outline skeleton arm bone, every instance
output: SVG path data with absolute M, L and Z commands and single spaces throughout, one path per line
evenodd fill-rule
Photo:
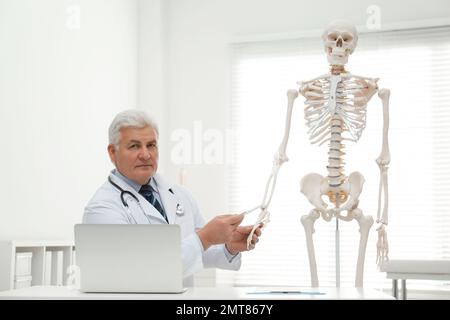
M 270 212 L 267 210 L 272 198 L 275 189 L 278 172 L 282 164 L 288 160 L 286 153 L 287 144 L 288 142 L 291 124 L 292 112 L 295 99 L 298 97 L 298 90 L 287 90 L 288 102 L 288 107 L 286 115 L 285 131 L 283 139 L 274 157 L 273 165 L 271 173 L 266 184 L 265 193 L 262 201 L 260 205 L 250 210 L 243 212 L 247 214 L 251 212 L 260 208 L 261 210 L 257 220 L 253 226 L 252 230 L 249 235 L 247 239 L 247 247 L 249 247 L 251 242 L 254 231 L 263 223 L 265 225 L 269 222 Z
M 387 233 L 385 229 L 388 223 L 388 179 L 387 172 L 390 161 L 390 155 L 388 139 L 389 123 L 389 101 L 390 93 L 389 89 L 381 89 L 378 94 L 378 95 L 382 101 L 383 107 L 383 134 L 382 149 L 380 154 L 376 161 L 380 170 L 380 178 L 379 193 L 377 217 L 377 221 L 380 225 L 377 229 L 378 233 L 377 252 L 377 263 L 383 263 L 383 261 L 388 260 L 388 250 Z M 383 211 L 380 219 L 382 199 L 383 201 Z
M 387 174 L 388 166 L 390 162 L 390 155 L 388 139 L 389 123 L 389 103 L 390 91 L 387 89 L 381 89 L 378 94 L 382 101 L 383 107 L 383 134 L 382 149 L 380 154 L 376 161 L 380 169 L 380 173 L 381 177 L 380 182 L 380 190 L 382 189 L 384 192 L 384 202 L 383 213 L 380 221 L 380 212 L 381 206 L 378 208 L 377 221 L 387 225 L 388 223 L 388 218 L 387 207 L 388 203 L 387 184 Z M 381 202 L 381 191 L 380 195 L 379 205 Z
M 286 154 L 286 150 L 290 131 L 292 114 L 293 106 L 295 100 L 298 96 L 298 91 L 292 89 L 287 91 L 288 101 L 288 109 L 286 115 L 285 131 L 283 139 L 281 144 L 276 155 L 275 154 L 274 165 L 278 165 L 278 169 L 284 162 L 288 161 Z

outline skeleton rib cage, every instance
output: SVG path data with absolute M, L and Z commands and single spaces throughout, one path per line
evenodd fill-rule
M 306 99 L 304 113 L 309 136 L 311 143 L 321 145 L 329 141 L 328 163 L 327 167 L 329 183 L 329 187 L 334 188 L 338 188 L 345 182 L 346 178 L 343 172 L 345 163 L 342 158 L 345 154 L 343 150 L 345 147 L 343 140 L 357 142 L 361 136 L 366 124 L 366 115 L 368 98 L 365 93 L 368 87 L 368 81 L 360 77 L 353 77 L 350 73 L 346 73 L 339 76 L 331 75 L 326 76 L 310 81 L 303 85 L 305 89 L 300 91 Z
M 319 143 L 319 146 L 330 139 L 331 129 L 329 125 L 333 119 L 339 118 L 343 120 L 342 131 L 351 133 L 349 137 L 343 137 L 344 139 L 358 142 L 366 123 L 366 114 L 367 100 L 362 91 L 367 88 L 367 84 L 362 81 L 355 78 L 347 77 L 337 84 L 337 95 L 334 107 L 330 102 L 330 88 L 331 84 L 330 80 L 326 78 L 318 79 L 308 86 L 311 90 L 306 93 L 305 110 L 305 115 L 306 123 L 309 129 L 310 139 L 312 144 Z

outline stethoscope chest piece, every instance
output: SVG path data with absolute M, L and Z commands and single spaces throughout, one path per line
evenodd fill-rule
M 177 204 L 176 211 L 177 212 L 175 212 L 177 216 L 184 216 L 184 209 L 182 205 L 181 204 Z

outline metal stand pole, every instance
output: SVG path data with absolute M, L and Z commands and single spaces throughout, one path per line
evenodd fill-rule
M 397 299 L 399 298 L 398 293 L 398 281 L 397 279 L 393 279 L 392 282 L 392 295 Z
M 336 287 L 340 288 L 340 241 L 339 226 L 339 222 L 337 217 L 336 216 L 336 221 L 335 240 L 335 249 L 336 269 Z

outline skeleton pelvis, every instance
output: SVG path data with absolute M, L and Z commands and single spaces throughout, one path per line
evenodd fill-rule
M 329 186 L 329 182 L 327 178 L 322 179 L 321 188 L 321 194 L 323 195 L 327 195 L 330 202 L 334 204 L 337 208 L 343 204 L 347 201 L 350 189 L 350 184 L 346 178 L 344 182 L 341 186 L 337 187 L 331 187 Z
M 316 173 L 310 173 L 304 176 L 301 181 L 301 191 L 313 206 L 321 211 L 327 210 L 328 204 L 322 199 L 325 195 L 328 201 L 334 208 L 344 207 L 350 201 L 356 203 L 362 190 L 364 182 L 364 177 L 358 172 L 353 172 L 344 182 L 340 187 L 330 187 L 329 184 L 328 178 Z

